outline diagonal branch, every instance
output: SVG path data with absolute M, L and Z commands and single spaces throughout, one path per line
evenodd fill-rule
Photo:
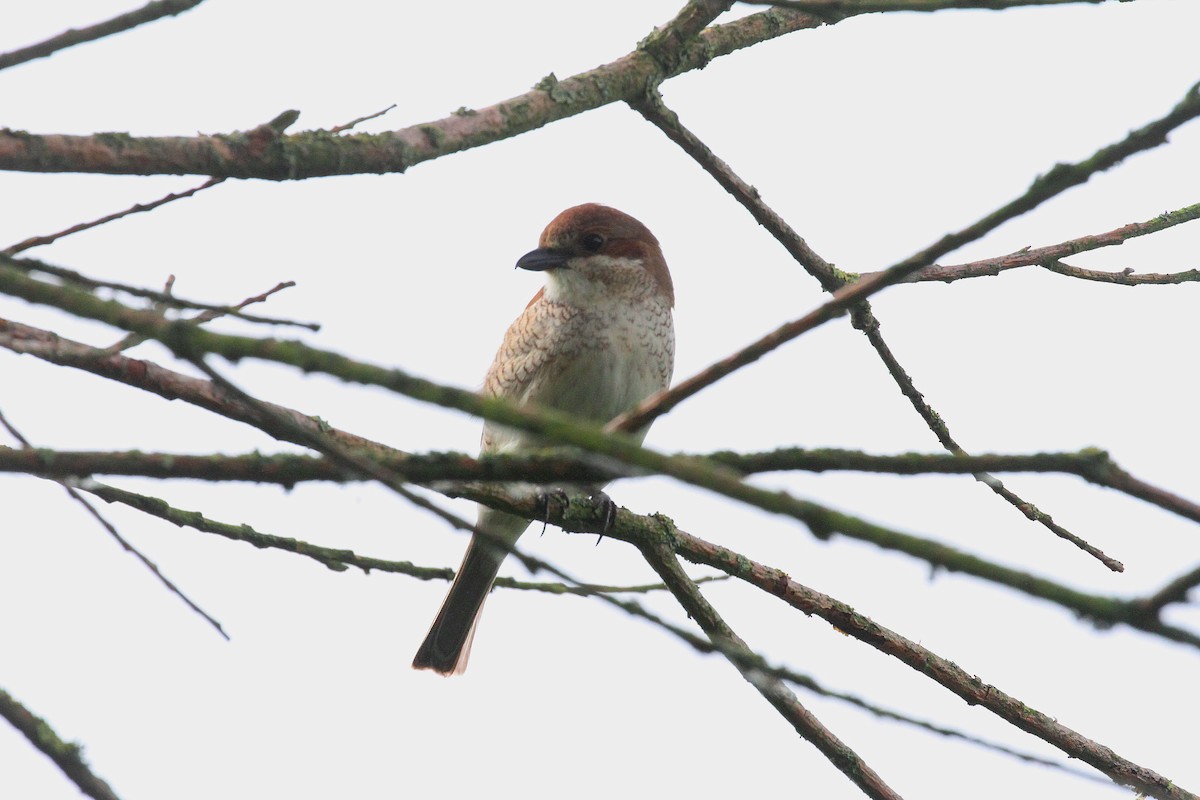
M 668 547 L 686 560 L 718 569 L 781 599 L 807 615 L 820 617 L 839 630 L 898 660 L 950 690 L 971 705 L 979 705 L 1004 720 L 1096 768 L 1117 783 L 1163 800 L 1197 800 L 1197 796 L 1158 774 L 1127 759 L 967 672 L 963 668 L 872 620 L 846 604 L 800 584 L 780 570 L 762 564 L 736 552 L 687 534 L 662 515 L 640 518 L 620 508 L 614 527 L 606 535 L 645 548 Z M 551 508 L 548 521 L 569 531 L 594 532 L 597 526 L 594 517 L 588 518 L 584 502 L 572 502 L 568 509 Z M 488 504 L 509 512 L 524 515 L 534 513 L 534 502 L 526 499 L 492 497 Z
M 690 155 L 724 188 L 747 209 L 826 290 L 835 294 L 835 299 L 797 321 L 783 327 L 676 386 L 652 396 L 611 425 L 627 431 L 647 422 L 662 412 L 783 343 L 839 315 L 850 277 L 819 256 L 782 218 L 763 202 L 758 191 L 740 178 L 697 137 L 680 123 L 676 114 L 665 106 L 656 91 L 630 104 Z M 853 325 L 862 330 L 903 393 L 941 443 L 950 453 L 967 453 L 956 443 L 942 417 L 927 403 L 882 337 L 880 323 L 864 299 L 852 310 Z M 1011 491 L 997 478 L 982 472 L 975 477 L 1032 520 L 1093 556 L 1114 571 L 1123 571 L 1123 565 L 1054 521 L 1052 517 Z M 866 287 L 875 292 L 893 280 L 901 280 L 950 250 L 982 234 L 983 227 L 978 223 L 873 276 Z M 1036 187 L 1046 185 L 1040 178 L 1026 195 L 1005 207 L 1011 213 L 1034 194 Z M 1196 111 L 1185 100 L 1167 117 Z M 1000 211 L 988 218 L 993 225 L 1001 222 L 1004 215 Z M 1189 98 L 1197 93 L 1194 86 Z
M 668 409 L 789 341 L 844 313 L 855 303 L 926 268 L 943 255 L 981 237 L 1010 220 L 1029 211 L 1058 194 L 1121 162 L 1127 156 L 1166 143 L 1166 133 L 1200 115 L 1200 83 L 1194 85 L 1167 115 L 1127 135 L 1124 140 L 1100 149 L 1090 157 L 1075 164 L 1059 164 L 1033 182 L 1025 193 L 970 226 L 944 237 L 934 244 L 883 271 L 860 276 L 847 286 L 852 276 L 841 273 L 819 256 L 779 217 L 762 202 L 758 192 L 735 175 L 697 136 L 683 126 L 677 115 L 666 106 L 657 92 L 650 92 L 643 98 L 629 101 L 630 105 L 695 159 L 756 217 L 823 286 L 834 295 L 832 300 L 797 320 L 789 323 L 671 389 L 656 394 L 614 424 L 624 431 L 640 428 Z M 1188 217 L 1192 209 L 1183 209 L 1183 215 Z
M 158 565 L 126 539 L 108 519 L 103 515 L 65 479 L 46 478 L 62 485 L 70 497 L 82 506 L 87 513 L 127 552 L 131 554 L 147 568 L 169 592 L 173 594 L 217 631 L 226 641 L 230 638 L 219 621 L 209 614 L 189 597 L 171 580 L 161 571 Z M 26 438 L 0 412 L 0 426 L 6 429 L 21 445 L 24 452 L 38 452 Z
M 1069 276 L 1129 285 L 1152 284 L 1171 284 L 1200 281 L 1200 269 L 1171 274 L 1134 274 L 1131 269 L 1120 273 L 1086 270 L 1061 264 L 1061 258 L 1105 247 L 1118 246 L 1133 238 L 1155 233 L 1200 218 L 1200 202 L 1174 211 L 1161 214 L 1147 221 L 1131 223 L 1103 233 L 1080 237 L 1056 244 L 1038 248 L 1025 248 L 1006 255 L 957 265 L 934 265 L 926 267 L 909 276 L 905 282 L 951 281 L 984 276 L 994 276 L 1011 269 L 1036 265 Z M 861 277 L 872 276 L 878 273 L 864 273 Z
M 92 221 L 74 225 L 56 233 L 31 237 L 13 245 L 2 251 L 5 256 L 12 256 L 31 248 L 50 244 L 69 235 L 97 227 L 136 213 L 144 213 L 176 200 L 188 198 L 199 192 L 223 182 L 226 178 L 211 178 L 203 183 L 183 192 L 170 193 L 159 199 L 146 204 L 139 203 L 127 209 L 107 215 Z
M 167 16 L 177 15 L 199 5 L 204 0 L 153 0 L 143 7 L 94 25 L 79 29 L 70 29 L 35 45 L 0 54 L 0 69 L 37 59 L 47 57 L 60 50 L 79 44 L 100 39 Z
M 1076 164 L 1060 164 L 1033 182 L 1026 193 L 965 229 L 949 234 L 922 251 L 872 277 L 882 280 L 870 288 L 877 290 L 891 282 L 898 281 L 933 263 L 937 258 L 980 237 L 1006 221 L 1024 213 L 1066 189 L 1087 181 L 1093 174 L 1113 166 L 1131 154 L 1165 142 L 1167 133 L 1200 114 L 1200 84 L 1194 85 L 1168 114 Z M 667 108 L 655 90 L 629 103 L 689 154 L 762 223 L 805 269 L 815 276 L 827 291 L 840 292 L 849 278 L 820 257 L 782 219 L 762 201 L 757 190 L 742 180 Z M 833 317 L 836 309 L 818 310 L 809 317 L 790 324 L 674 388 L 648 399 L 618 424 L 653 419 L 658 403 L 673 405 L 772 349 Z M 880 324 L 864 301 L 852 311 L 855 326 L 864 332 L 903 393 L 946 449 L 954 453 L 966 453 L 952 437 L 942 417 L 928 404 L 881 335 Z M 1014 493 L 995 477 L 981 472 L 975 477 L 1032 520 L 1093 556 L 1114 571 L 1123 571 L 1123 565 L 1054 521 L 1052 517 Z
M 208 314 L 198 321 L 208 321 L 222 315 L 228 315 L 253 323 L 297 327 L 315 331 L 320 330 L 320 325 L 315 323 L 260 316 L 244 313 L 241 308 L 256 302 L 263 302 L 269 295 L 295 285 L 292 281 L 283 282 L 267 292 L 245 300 L 235 306 L 211 304 L 182 299 L 173 294 L 123 283 L 92 278 L 77 271 L 53 265 L 43 261 L 26 257 L 19 259 L 8 257 L 7 252 L 0 252 L 0 263 L 28 272 L 49 275 L 86 289 L 108 289 L 133 296 L 152 300 L 161 307 L 199 310 Z
M 74 782 L 81 792 L 96 800 L 118 800 L 117 796 L 106 782 L 93 773 L 83 758 L 82 750 L 78 744 L 64 741 L 43 718 L 37 716 L 3 689 L 0 689 L 0 715 L 22 734 L 38 749 L 51 759 L 61 772 Z
M 952 662 L 876 623 L 847 605 L 798 583 L 782 572 L 675 530 L 671 535 L 676 552 L 691 561 L 727 571 L 747 582 L 778 597 L 805 614 L 819 616 L 835 627 L 895 658 L 947 688 L 970 704 L 982 706 L 1011 724 L 1036 736 L 1103 772 L 1116 782 L 1154 797 L 1193 800 L 1196 796 L 1164 777 L 1121 756 L 974 676 Z
M 814 716 L 779 679 L 754 666 L 755 655 L 706 599 L 680 565 L 676 554 L 663 537 L 640 542 L 638 546 L 643 556 L 664 582 L 691 618 L 697 622 L 717 649 L 724 654 L 741 674 L 779 713 L 805 739 L 811 743 L 867 796 L 884 800 L 899 799 L 899 795 L 887 785 L 877 773 Z

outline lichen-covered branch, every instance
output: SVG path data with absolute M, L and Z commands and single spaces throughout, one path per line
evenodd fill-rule
M 52 760 L 59 770 L 71 780 L 82 792 L 95 800 L 118 800 L 117 796 L 106 782 L 94 774 L 83 758 L 81 747 L 74 743 L 64 741 L 45 720 L 33 713 L 3 689 L 0 689 L 0 716 L 6 720 L 32 744 Z
M 550 123 L 638 95 L 666 78 L 705 66 L 715 58 L 794 31 L 821 25 L 820 19 L 793 11 L 769 10 L 706 29 L 695 37 L 650 37 L 646 46 L 610 63 L 562 80 L 550 74 L 529 92 L 481 109 L 462 109 L 444 118 L 386 133 L 338 135 L 327 131 L 306 131 L 283 137 L 276 129 L 265 125 L 247 132 L 187 137 L 136 137 L 121 133 L 100 133 L 87 136 L 40 134 L 8 129 L 0 130 L 0 169 L 39 172 L 85 172 L 115 174 L 186 174 L 277 180 L 290 180 L 333 175 L 396 173 L 426 161 L 526 133 Z M 700 2 L 698 11 L 679 23 L 683 34 L 715 4 Z M 664 73 L 664 63 L 674 66 Z

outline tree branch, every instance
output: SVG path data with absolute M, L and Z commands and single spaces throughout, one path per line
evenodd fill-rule
M 813 531 L 821 536 L 840 534 L 906 553 L 939 568 L 970 574 L 1061 605 L 1087 618 L 1107 625 L 1122 623 L 1180 642 L 1200 647 L 1200 638 L 1129 609 L 1125 601 L 1077 592 L 1054 582 L 996 564 L 944 545 L 882 527 L 811 504 Z M 0 320 L 0 346 L 113 379 L 170 399 L 180 399 L 235 420 L 257 427 L 282 440 L 306 445 L 308 440 L 295 434 L 291 428 L 266 420 L 207 381 L 177 373 L 148 361 L 107 353 L 30 326 Z M 318 418 L 281 406 L 267 404 L 298 424 L 376 459 L 420 459 L 333 427 Z M 795 452 L 786 450 L 773 454 L 749 454 L 727 465 L 748 472 L 756 469 L 807 468 Z M 481 479 L 507 477 L 504 464 L 524 463 L 522 469 L 539 470 L 538 456 L 501 456 L 478 460 Z M 476 460 L 457 454 L 430 454 L 439 476 L 467 476 Z M 809 461 L 812 469 L 830 469 L 840 462 L 848 468 L 869 469 L 869 457 L 859 458 L 853 468 L 840 451 L 818 451 Z M 298 466 L 306 456 L 271 457 L 291 459 L 286 466 L 270 467 L 286 474 L 289 481 L 303 478 Z M 438 487 L 443 493 L 458 494 L 483 503 L 488 495 L 463 491 L 462 487 Z M 416 461 L 407 461 L 401 469 L 419 474 L 422 469 Z M 899 468 L 910 456 L 878 457 L 896 462 L 888 466 Z M 329 479 L 338 471 L 327 462 L 322 479 Z M 947 466 L 967 456 L 945 456 Z M 563 477 L 579 475 L 575 471 L 557 474 Z M 1093 458 L 1084 450 L 1080 462 Z M 40 466 L 50 470 L 53 461 Z M 556 475 L 549 466 L 546 475 Z
M 713 644 L 738 670 L 744 679 L 756 689 L 802 737 L 811 743 L 867 796 L 881 800 L 899 800 L 899 795 L 887 785 L 877 773 L 814 716 L 779 679 L 753 665 L 759 659 L 729 626 L 685 573 L 676 555 L 664 537 L 642 540 L 638 545 L 643 556 L 664 582 L 691 618 L 697 622 Z
M 647 86 L 708 64 L 713 59 L 796 30 L 820 26 L 823 22 L 813 17 L 786 10 L 769 10 L 705 30 L 689 44 L 672 37 L 647 50 L 640 49 L 600 67 L 560 81 L 551 73 L 529 92 L 480 110 L 463 109 L 445 118 L 387 133 L 338 135 L 322 130 L 282 136 L 272 128 L 260 126 L 252 131 L 190 137 L 136 137 L 118 132 L 78 136 L 0 130 L 0 169 L 40 172 L 85 172 L 115 174 L 197 174 L 213 176 L 290 180 L 334 175 L 400 173 L 419 163 L 522 134 L 553 122 L 640 94 Z M 659 60 L 666 54 L 677 69 L 664 75 Z
M 620 508 L 614 527 L 606 534 L 639 547 L 667 547 L 687 560 L 719 569 L 781 599 L 807 615 L 818 616 L 839 630 L 897 659 L 958 695 L 969 704 L 982 706 L 1009 723 L 1059 748 L 1069 756 L 1086 762 L 1117 783 L 1165 800 L 1197 800 L 1196 796 L 1166 778 L 1123 757 L 965 671 L 956 664 L 878 624 L 846 604 L 796 582 L 785 573 L 684 532 L 663 515 L 640 518 Z M 568 531 L 595 532 L 597 522 L 586 501 L 574 501 L 565 509 L 551 508 L 548 521 Z M 532 500 L 493 497 L 488 504 L 516 514 L 528 515 L 534 511 Z
M 422 567 L 406 561 L 394 561 L 359 555 L 348 549 L 326 547 L 299 539 L 263 533 L 246 524 L 232 524 L 216 521 L 197 511 L 190 511 L 174 507 L 161 499 L 103 484 L 93 480 L 80 481 L 77 487 L 109 503 L 119 503 L 167 521 L 176 526 L 218 535 L 231 540 L 246 542 L 260 549 L 275 549 L 307 557 L 338 573 L 353 566 L 368 574 L 372 571 L 405 575 L 421 580 L 451 580 L 456 571 L 447 567 Z M 522 581 L 502 576 L 496 579 L 494 586 L 554 594 L 585 596 L 604 593 L 644 593 L 666 590 L 664 584 L 618 585 L 547 583 Z M 700 583 L 726 579 L 728 576 L 709 576 L 696 579 Z
M 226 178 L 211 178 L 203 183 L 183 192 L 172 193 L 147 204 L 136 204 L 125 210 L 104 216 L 92 221 L 74 225 L 56 233 L 30 237 L 3 250 L 3 255 L 12 256 L 31 248 L 50 244 L 69 235 L 97 227 L 136 213 L 144 213 L 176 200 L 188 198 L 199 192 L 223 182 Z
M 22 734 L 38 749 L 51 759 L 61 772 L 69 778 L 82 792 L 95 800 L 118 800 L 117 796 L 106 782 L 94 774 L 83 758 L 81 747 L 77 744 L 63 741 L 45 720 L 34 714 L 4 690 L 0 688 L 0 715 Z
M 1061 263 L 1061 258 L 1105 247 L 1118 246 L 1130 239 L 1154 233 L 1200 218 L 1200 203 L 1169 212 L 1164 213 L 1144 222 L 1135 222 L 1104 233 L 1085 236 L 1041 248 L 1027 248 L 1002 256 L 951 266 L 932 265 L 921 269 L 906 279 L 908 283 L 934 281 L 946 282 L 984 276 L 994 276 L 1011 269 L 1035 265 L 1072 277 L 1130 285 L 1153 284 L 1175 284 L 1200 280 L 1200 269 L 1171 274 L 1134 274 L 1131 269 L 1120 273 L 1104 272 L 1071 267 Z M 868 277 L 879 273 L 864 273 L 861 277 Z
M 974 9 L 1001 10 L 1018 7 L 1082 3 L 1100 4 L 1106 0 L 742 0 L 751 5 L 769 5 L 811 14 L 834 21 L 858 14 L 902 11 L 921 12 L 931 12 L 950 9 Z
M 60 50 L 79 44 L 100 39 L 164 17 L 176 15 L 199 5 L 204 0 L 153 0 L 135 11 L 123 14 L 101 23 L 80 29 L 70 29 L 40 43 L 6 53 L 0 55 L 0 69 L 37 59 L 47 57 Z
M 965 455 L 913 453 L 880 456 L 851 450 L 783 448 L 771 451 L 741 454 L 724 450 L 707 454 L 679 453 L 663 457 L 680 462 L 708 461 L 732 468 L 742 475 L 776 471 L 854 471 L 902 475 L 939 474 L 973 474 L 983 470 L 994 472 L 1071 473 L 1099 486 L 1114 489 L 1200 524 L 1200 504 L 1141 481 L 1123 470 L 1103 450 L 1087 449 L 1072 453 L 1002 454 Z M 62 451 L 42 449 L 18 450 L 0 446 L 0 472 L 21 472 L 58 478 L 96 474 L 127 475 L 154 478 L 271 483 L 289 488 L 307 481 L 349 482 L 363 479 L 363 474 L 329 459 L 295 454 L 194 455 L 135 451 Z M 407 453 L 376 443 L 362 453 L 411 482 L 428 485 L 443 481 L 526 481 L 540 484 L 605 482 L 622 477 L 650 474 L 653 470 L 625 470 L 599 466 L 571 451 L 471 456 L 458 452 Z

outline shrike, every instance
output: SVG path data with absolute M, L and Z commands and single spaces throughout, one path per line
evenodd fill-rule
M 669 385 L 674 362 L 673 284 L 657 239 L 641 222 L 617 210 L 599 204 L 586 204 L 564 210 L 544 229 L 537 248 L 518 259 L 517 268 L 546 272 L 547 281 L 508 330 L 484 381 L 483 393 L 561 410 L 603 424 Z M 478 511 L 476 532 L 433 625 L 415 657 L 412 667 L 449 675 L 464 672 L 483 604 L 508 551 L 491 542 L 505 542 L 511 547 L 530 524 L 529 520 L 481 506 Z M 482 430 L 481 453 L 503 453 L 548 446 L 536 436 L 488 422 Z M 640 441 L 647 430 L 635 434 Z

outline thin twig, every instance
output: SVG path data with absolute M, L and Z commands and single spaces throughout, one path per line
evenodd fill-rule
M 192 356 L 187 359 L 208 376 L 215 384 L 247 405 L 260 417 L 268 420 L 275 426 L 292 427 L 294 435 L 307 440 L 305 444 L 349 468 L 360 472 L 378 481 L 416 506 L 431 513 L 457 530 L 475 533 L 475 526 L 444 509 L 403 485 L 403 478 L 394 471 L 334 441 L 295 423 L 290 415 L 278 413 L 273 407 L 260 401 L 234 384 L 214 369 L 201 356 Z
M 0 263 L 22 271 L 44 273 L 88 289 L 107 289 L 147 299 L 167 307 L 205 311 L 234 316 L 245 321 L 260 324 L 299 327 L 318 332 L 321 326 L 317 323 L 299 321 L 246 314 L 231 306 L 204 303 L 183 299 L 171 294 L 117 282 L 94 279 L 76 271 L 60 267 L 27 257 L 19 259 L 6 258 L 0 252 Z M 292 282 L 285 282 L 271 292 L 294 285 Z
M 879 718 L 900 722 L 943 737 L 957 739 L 985 749 L 995 751 L 1025 762 L 1060 770 L 1078 778 L 1107 785 L 1111 781 L 1092 771 L 1084 771 L 1054 760 L 1019 750 L 957 730 L 890 709 L 884 708 L 855 695 L 826 688 L 810 677 L 788 670 L 779 670 L 780 677 L 810 691 L 854 706 Z
M 56 733 L 46 720 L 36 715 L 4 690 L 0 688 L 0 715 L 22 734 L 39 750 L 52 760 L 59 770 L 71 780 L 82 792 L 95 800 L 118 800 L 117 796 L 106 782 L 93 773 L 83 758 L 82 749 L 78 744 L 65 741 Z
M 336 134 L 352 128 L 363 122 L 380 117 L 386 114 L 397 107 L 396 103 L 391 105 L 375 113 L 353 119 L 349 122 L 335 126 L 328 131 L 331 133 Z
M 240 314 L 241 310 L 251 304 L 264 302 L 273 294 L 296 285 L 294 281 L 285 281 L 260 294 L 247 298 L 236 305 L 228 308 L 212 308 L 186 320 L 193 324 L 200 324 L 211 321 L 226 315 L 234 315 L 244 319 L 248 318 Z M 146 337 L 135 333 L 130 333 L 109 347 L 103 348 L 103 352 L 107 354 L 117 353 L 128 349 L 144 341 Z M 172 284 L 175 276 L 171 276 Z M 164 311 L 159 309 L 160 315 Z
M 1139 274 L 1130 269 L 1115 273 L 1072 267 L 1061 263 L 1061 258 L 1106 247 L 1118 246 L 1133 238 L 1152 234 L 1200 218 L 1200 202 L 1171 212 L 1166 212 L 1146 221 L 1131 223 L 1106 232 L 1076 238 L 1052 245 L 1036 248 L 1027 247 L 1009 254 L 957 265 L 930 265 L 907 277 L 906 282 L 950 282 L 963 279 L 998 275 L 1007 270 L 1030 266 L 1039 266 L 1071 277 L 1126 285 L 1171 284 L 1200 281 L 1200 269 L 1168 274 L 1146 273 Z M 865 273 L 860 277 L 866 277 L 876 273 Z
M 214 177 L 199 185 L 183 192 L 169 194 L 155 201 L 145 204 L 136 204 L 125 210 L 111 214 L 89 222 L 76 224 L 56 233 L 28 238 L 3 250 L 2 254 L 10 257 L 31 248 L 50 244 L 69 235 L 97 227 L 133 214 L 147 212 L 171 202 L 188 197 L 225 181 L 225 177 Z
M 79 29 L 70 29 L 40 43 L 6 53 L 0 55 L 0 69 L 40 58 L 47 57 L 60 50 L 79 44 L 103 38 L 164 17 L 176 15 L 199 5 L 203 0 L 154 0 L 142 7 L 97 24 Z
M 1102 3 L 1106 0 L 742 0 L 751 5 L 769 5 L 815 15 L 833 21 L 859 14 L 903 11 L 918 12 L 930 12 L 952 9 L 972 9 L 1003 10 L 1018 7 L 1082 3 Z
M 62 486 L 71 498 L 80 504 L 113 538 L 125 551 L 133 555 L 158 579 L 160 583 L 206 621 L 226 640 L 230 638 L 220 623 L 182 592 L 171 580 L 166 577 L 155 563 L 123 537 L 113 524 L 106 519 L 94 506 L 65 480 L 46 478 Z M 32 445 L 11 423 L 0 411 L 0 423 L 27 451 L 35 451 Z
M 1194 269 L 1173 273 L 1136 273 L 1130 268 L 1117 272 L 1096 270 L 1070 265 L 1060 260 L 1040 264 L 1046 270 L 1068 277 L 1106 283 L 1128 286 L 1155 285 L 1175 285 L 1188 282 L 1200 282 L 1200 269 Z
M 353 566 L 368 574 L 373 571 L 406 575 L 421 580 L 451 580 L 455 574 L 453 569 L 442 567 L 422 567 L 406 561 L 394 561 L 360 555 L 348 549 L 326 547 L 299 539 L 263 533 L 246 524 L 230 524 L 214 520 L 197 511 L 190 511 L 172 506 L 160 498 L 133 492 L 88 479 L 79 482 L 78 487 L 109 503 L 120 503 L 169 522 L 177 526 L 218 535 L 231 540 L 246 542 L 260 549 L 275 549 L 307 557 L 331 570 L 341 572 Z M 646 593 L 666 590 L 664 584 L 620 585 L 546 583 L 521 581 L 502 576 L 494 582 L 497 587 L 556 594 L 587 596 L 603 593 Z M 728 575 L 697 577 L 697 583 L 726 580 Z

